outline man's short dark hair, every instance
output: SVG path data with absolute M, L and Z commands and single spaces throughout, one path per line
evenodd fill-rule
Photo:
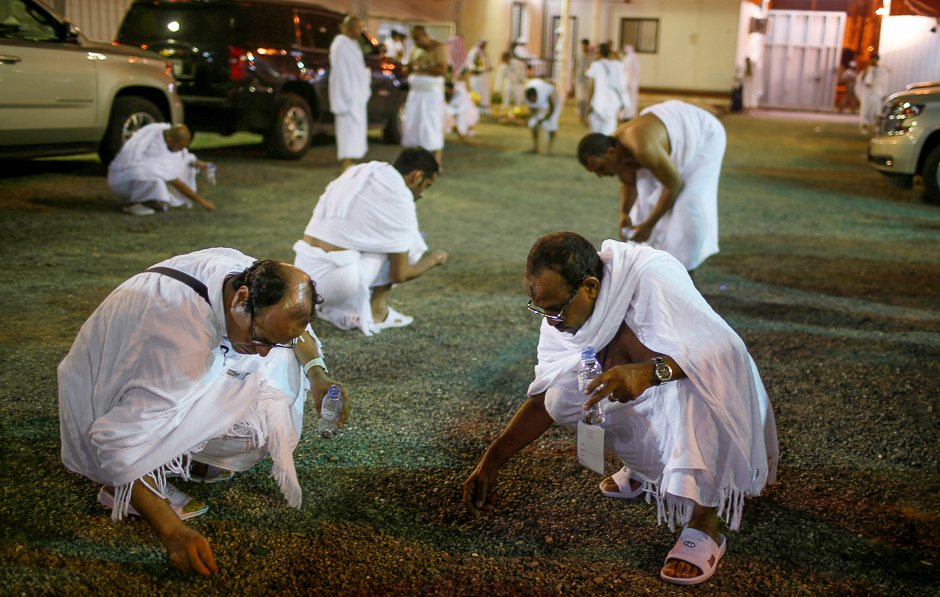
M 420 147 L 408 147 L 403 149 L 393 165 L 393 166 L 402 176 L 406 176 L 412 172 L 417 170 L 422 172 L 426 178 L 430 178 L 436 175 L 439 171 L 439 165 L 433 154 L 429 151 Z
M 599 52 L 602 58 L 608 58 L 610 55 L 610 45 L 607 43 L 601 43 L 599 46 Z
M 582 138 L 579 143 L 577 149 L 577 153 L 578 159 L 582 166 L 587 166 L 587 157 L 593 157 L 598 158 L 603 156 L 611 148 L 615 148 L 618 142 L 615 138 L 601 133 L 589 133 Z
M 585 38 L 584 38 L 579 42 L 583 45 L 589 45 L 590 43 L 589 39 Z
M 284 297 L 285 293 L 290 287 L 288 280 L 285 275 L 285 264 L 272 260 L 264 260 L 255 262 L 232 279 L 231 284 L 234 291 L 242 287 L 247 287 L 249 291 L 248 309 L 250 314 L 254 315 L 268 307 L 279 303 Z M 296 317 L 313 317 L 315 306 L 323 302 L 323 298 L 317 293 L 315 282 L 311 279 L 309 283 L 312 298 L 310 313 L 296 313 L 290 314 Z
M 582 281 L 585 275 L 592 275 L 601 281 L 603 273 L 603 264 L 594 246 L 585 238 L 575 232 L 554 232 L 539 238 L 532 247 L 528 255 L 525 273 L 527 277 L 537 277 L 547 270 L 555 271 L 569 287 L 574 288 Z

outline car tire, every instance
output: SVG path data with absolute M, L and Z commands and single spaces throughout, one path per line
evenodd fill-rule
M 925 159 L 922 175 L 924 188 L 923 194 L 923 198 L 925 202 L 935 205 L 940 205 L 940 144 L 932 149 Z
M 401 135 L 404 110 L 404 101 L 392 117 L 390 117 L 383 129 L 382 136 L 382 141 L 384 144 L 397 145 L 401 143 Z
M 314 121 L 310 107 L 306 100 L 296 94 L 284 94 L 278 103 L 274 121 L 266 138 L 268 153 L 275 158 L 296 160 L 302 158 L 309 149 L 314 127 Z
M 106 165 L 110 163 L 117 154 L 125 142 L 138 130 L 144 126 L 159 122 L 166 122 L 167 118 L 159 108 L 152 102 L 144 98 L 136 96 L 123 96 L 115 99 L 111 112 L 108 126 L 100 144 L 98 152 L 101 162 Z

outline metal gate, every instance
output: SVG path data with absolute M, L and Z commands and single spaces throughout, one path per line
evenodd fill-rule
M 846 12 L 771 10 L 768 16 L 768 25 L 764 43 L 764 72 L 762 106 L 816 110 L 825 110 L 833 107 L 846 17 Z

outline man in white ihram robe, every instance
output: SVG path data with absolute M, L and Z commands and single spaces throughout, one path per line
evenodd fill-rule
M 606 240 L 598 254 L 590 242 L 576 234 L 560 232 L 544 236 L 534 244 L 527 261 L 525 281 L 530 297 L 530 310 L 543 317 L 538 348 L 538 362 L 526 402 L 485 453 L 464 486 L 464 501 L 473 512 L 487 510 L 501 466 L 555 423 L 574 428 L 592 403 L 600 403 L 604 412 L 604 447 L 616 453 L 625 467 L 599 485 L 604 496 L 626 499 L 640 497 L 656 502 L 658 522 L 685 527 L 660 572 L 662 579 L 677 584 L 697 584 L 712 576 L 728 544 L 719 531 L 719 517 L 734 531 L 740 526 L 745 496 L 754 496 L 775 479 L 778 456 L 776 428 L 772 409 L 754 362 L 740 337 L 714 312 L 694 286 L 682 265 L 667 253 L 641 245 Z M 596 347 L 604 372 L 580 392 L 576 372 L 584 346 Z
M 623 75 L 627 91 L 628 103 L 627 107 L 621 116 L 622 119 L 627 120 L 633 118 L 637 115 L 639 108 L 639 87 L 640 67 L 639 58 L 633 46 L 628 44 L 623 47 L 622 65 Z
M 489 114 L 490 110 L 491 98 L 489 79 L 492 66 L 486 52 L 487 40 L 481 40 L 469 51 L 463 68 L 470 73 L 469 82 L 469 89 L 479 95 L 479 111 L 483 114 Z
M 368 118 L 367 107 L 371 94 L 371 71 L 366 67 L 362 51 L 357 41 L 363 27 L 361 20 L 354 16 L 349 15 L 341 22 L 340 33 L 334 39 L 330 48 L 329 98 L 331 111 L 334 115 L 337 156 L 344 170 L 350 167 L 354 161 L 363 158 L 368 150 L 367 138 L 368 128 Z
M 333 382 L 326 376 L 319 343 L 309 326 L 318 293 L 307 275 L 291 266 L 272 261 L 259 262 L 233 249 L 214 248 L 174 257 L 128 279 L 109 295 L 83 325 L 67 356 L 58 367 L 61 449 L 64 466 L 102 485 L 98 501 L 111 508 L 114 521 L 128 514 L 143 516 L 161 539 L 173 567 L 206 575 L 218 570 L 207 541 L 181 522 L 205 512 L 209 507 L 167 483 L 167 476 L 210 482 L 231 478 L 231 471 L 245 471 L 269 453 L 272 459 L 272 474 L 289 504 L 299 508 L 302 495 L 291 456 L 300 436 L 305 395 L 309 387 L 318 402 Z M 280 347 L 297 340 L 296 348 Z
M 718 186 L 722 161 L 727 142 L 724 129 L 718 119 L 705 110 L 681 101 L 671 100 L 645 108 L 639 116 L 621 125 L 611 137 L 592 132 L 580 141 L 578 149 L 579 162 L 589 171 L 599 176 L 617 176 L 621 183 L 620 218 L 618 228 L 621 238 L 647 243 L 671 254 L 691 272 L 710 256 L 718 252 Z
M 879 65 L 879 58 L 878 54 L 871 54 L 870 59 L 870 64 L 856 75 L 855 93 L 859 101 L 859 123 L 861 131 L 866 134 L 875 133 L 879 122 L 883 100 L 887 94 L 888 74 L 887 68 Z
M 185 125 L 172 125 L 165 123 L 154 123 L 141 128 L 125 143 L 108 167 L 108 183 L 110 188 L 119 198 L 122 211 L 130 215 L 140 216 L 151 215 L 158 210 L 164 211 L 169 207 L 191 207 L 193 200 L 211 212 L 214 208 L 214 204 L 197 193 L 196 178 L 198 171 L 206 171 L 208 164 L 199 160 L 187 149 L 191 141 L 191 133 Z
M 532 113 L 527 123 L 528 128 L 532 131 L 533 148 L 530 152 L 538 154 L 540 150 L 540 138 L 543 130 L 548 138 L 547 153 L 551 155 L 555 138 L 558 128 L 560 115 L 563 106 L 563 102 L 556 90 L 555 85 L 543 79 L 533 78 L 525 83 L 525 100 Z
M 446 116 L 445 84 L 448 62 L 446 46 L 430 37 L 423 26 L 415 26 L 412 31 L 412 36 L 416 46 L 409 61 L 409 90 L 404 109 L 402 137 L 402 147 L 421 147 L 433 153 L 439 164 L 442 164 L 442 153 L 444 145 L 444 128 Z
M 610 47 L 604 42 L 599 48 L 600 57 L 591 64 L 585 75 L 590 81 L 589 87 L 591 91 L 591 110 L 588 119 L 591 131 L 608 135 L 612 134 L 616 130 L 621 112 L 630 108 L 627 104 L 629 100 L 626 94 L 626 86 L 623 79 L 622 65 L 617 61 L 610 58 Z
M 375 161 L 355 166 L 330 183 L 317 203 L 302 239 L 294 243 L 295 265 L 317 280 L 324 300 L 317 308 L 319 317 L 341 329 L 358 329 L 368 337 L 384 329 L 408 326 L 414 319 L 397 311 L 387 303 L 392 285 L 413 279 L 446 261 L 447 253 L 440 250 L 425 254 L 428 248 L 418 227 L 415 202 L 434 181 L 439 170 L 436 160 L 426 149 L 405 148 L 393 165 Z

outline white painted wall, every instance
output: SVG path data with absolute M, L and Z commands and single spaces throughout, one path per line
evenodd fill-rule
M 121 22 L 132 0 L 66 0 L 64 14 L 67 19 L 77 25 L 84 35 L 90 39 L 109 42 L 115 38 Z
M 621 18 L 659 18 L 659 41 L 657 54 L 638 54 L 640 61 L 640 86 L 652 88 L 728 93 L 733 85 L 741 15 L 741 0 L 632 0 L 628 3 L 600 2 L 600 31 L 598 39 L 591 39 L 593 44 L 610 39 L 619 45 Z M 594 20 L 594 0 L 570 0 L 571 14 L 578 18 L 578 36 L 590 38 Z M 546 22 L 554 15 L 560 14 L 561 0 L 548 0 Z
M 926 81 L 940 81 L 940 28 L 936 19 L 914 16 L 888 16 L 883 19 L 879 49 L 880 65 L 889 68 L 889 93 L 900 90 L 910 83 Z M 930 32 L 936 26 L 937 32 Z

